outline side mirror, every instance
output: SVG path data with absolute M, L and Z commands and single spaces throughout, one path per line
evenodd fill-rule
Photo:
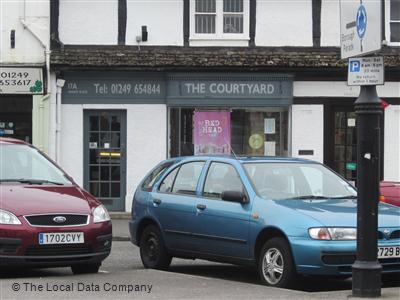
M 249 201 L 244 193 L 240 191 L 223 191 L 221 195 L 221 199 L 225 201 L 234 202 L 236 202 L 241 204 L 245 204 L 249 202 Z

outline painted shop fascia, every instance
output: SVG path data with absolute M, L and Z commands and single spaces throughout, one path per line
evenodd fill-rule
M 63 104 L 165 104 L 169 106 L 254 106 L 287 106 L 293 103 L 293 76 L 288 74 L 264 74 L 244 73 L 240 74 L 222 73 L 162 73 L 129 73 L 125 72 L 117 73 L 83 73 L 66 73 L 64 77 L 66 81 L 63 89 L 62 100 Z

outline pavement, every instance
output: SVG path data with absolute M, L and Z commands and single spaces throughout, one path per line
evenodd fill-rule
M 116 241 L 130 241 L 130 236 L 128 224 L 130 219 L 130 213 L 123 213 L 119 212 L 115 213 L 116 212 L 110 212 L 113 228 L 113 240 Z

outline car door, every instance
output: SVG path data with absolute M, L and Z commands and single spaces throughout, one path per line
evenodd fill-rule
M 222 162 L 213 161 L 209 165 L 202 190 L 202 194 L 196 203 L 196 208 L 197 214 L 194 231 L 194 236 L 201 252 L 222 256 L 236 257 L 246 259 L 250 257 L 249 248 L 249 220 L 251 212 L 251 207 L 250 203 L 242 204 L 234 202 L 229 202 L 221 200 L 221 193 L 224 191 L 245 191 L 242 181 L 237 171 L 233 165 Z
M 156 189 L 151 193 L 150 213 L 160 222 L 164 235 L 167 248 L 179 250 L 192 250 L 196 248 L 193 242 L 192 232 L 193 230 L 193 220 L 196 215 L 196 193 L 199 180 L 205 161 L 191 161 L 180 165 L 168 173 L 160 183 Z

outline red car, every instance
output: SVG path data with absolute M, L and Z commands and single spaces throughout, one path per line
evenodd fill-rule
M 14 139 L 0 138 L 0 266 L 60 267 L 70 266 L 74 274 L 91 273 L 98 272 L 101 262 L 110 254 L 112 239 L 112 226 L 109 215 L 105 207 L 89 193 L 79 187 L 66 173 L 44 154 L 30 144 Z
M 382 181 L 380 185 L 380 190 L 381 194 L 380 199 L 383 202 L 398 206 L 400 206 L 400 182 L 396 182 Z

